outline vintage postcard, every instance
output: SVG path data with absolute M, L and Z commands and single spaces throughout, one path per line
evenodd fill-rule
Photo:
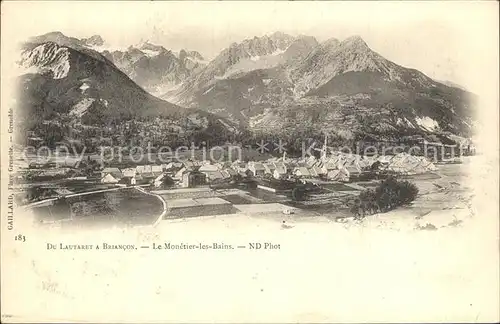
M 498 2 L 466 1 L 401 2 L 297 1 L 192 1 L 3 1 L 1 7 L 1 322 L 106 323 L 144 322 L 221 323 L 386 322 L 499 322 L 499 205 Z

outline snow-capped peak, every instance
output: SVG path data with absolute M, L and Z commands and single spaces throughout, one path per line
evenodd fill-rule
M 103 46 L 105 42 L 104 42 L 103 38 L 99 35 L 94 35 L 88 38 L 85 38 L 81 40 L 85 45 L 92 46 Z
M 68 48 L 60 46 L 58 44 L 51 42 L 47 42 L 37 46 L 31 50 L 24 51 L 22 54 L 20 64 L 26 68 L 34 68 L 41 72 L 52 71 L 54 79 L 61 79 L 66 77 L 70 69 L 70 64 L 69 59 L 70 53 Z

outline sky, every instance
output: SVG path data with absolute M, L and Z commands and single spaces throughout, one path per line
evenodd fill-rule
M 176 51 L 182 48 L 198 51 L 207 58 L 212 58 L 233 42 L 278 31 L 296 35 L 302 34 L 315 36 L 320 42 L 333 37 L 341 40 L 353 35 L 360 35 L 370 48 L 397 64 L 417 69 L 438 80 L 447 80 L 461 85 L 473 91 L 480 91 L 482 81 L 478 74 L 490 71 L 492 62 L 498 64 L 498 2 L 441 1 L 435 2 L 315 1 L 299 2 L 209 1 L 199 2 L 113 1 L 77 2 L 47 1 L 26 2 L 20 1 L 3 1 L 2 6 L 2 45 L 25 39 L 31 36 L 53 31 L 60 31 L 69 36 L 81 38 L 99 34 L 112 46 L 126 47 L 146 40 Z M 497 39 L 491 42 L 493 33 Z

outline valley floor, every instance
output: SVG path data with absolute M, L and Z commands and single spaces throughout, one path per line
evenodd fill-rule
M 27 292 L 39 300 L 50 299 L 50 303 L 33 303 L 28 318 L 43 318 L 48 320 L 81 319 L 101 321 L 124 319 L 128 321 L 217 322 L 358 322 L 366 321 L 417 322 L 482 322 L 498 320 L 498 214 L 490 208 L 461 208 L 460 199 L 448 199 L 443 206 L 429 202 L 462 195 L 458 189 L 451 195 L 423 179 L 420 187 L 423 194 L 411 208 L 397 210 L 367 218 L 361 222 L 336 223 L 329 215 L 311 217 L 304 214 L 286 215 L 277 211 L 186 218 L 161 221 L 156 227 L 146 226 L 123 229 L 110 228 L 71 230 L 67 228 L 35 228 L 24 233 L 29 237 L 24 249 L 4 250 L 6 254 L 16 253 L 15 267 L 6 265 L 5 269 L 24 279 L 18 283 L 8 283 L 14 301 Z M 49 251 L 45 248 L 47 242 L 98 244 L 104 242 L 142 246 L 156 244 L 210 244 L 217 243 L 231 245 L 234 249 L 206 250 L 164 250 L 140 249 L 129 251 L 83 251 L 79 252 Z M 249 243 L 256 243 L 278 245 L 280 249 L 249 249 Z M 484 168 L 482 183 L 486 191 L 492 171 Z M 7 303 L 12 314 L 23 314 L 22 305 Z M 454 171 L 450 170 L 449 178 L 440 178 L 439 187 L 452 182 Z M 436 230 L 417 230 L 417 224 L 424 226 L 432 222 Z M 466 177 L 459 182 L 468 185 L 476 184 Z M 474 185 L 474 194 L 483 195 L 482 189 Z
M 92 223 L 97 226 L 114 224 L 124 226 L 156 224 L 174 219 L 210 216 L 253 217 L 275 219 L 287 222 L 307 221 L 311 222 L 326 221 L 341 221 L 345 225 L 359 222 L 352 219 L 352 214 L 344 204 L 344 197 L 354 197 L 365 187 L 374 187 L 377 181 L 342 184 L 321 185 L 327 189 L 326 193 L 316 194 L 305 202 L 294 203 L 287 194 L 271 192 L 264 189 L 227 189 L 213 190 L 207 187 L 161 190 L 152 190 L 151 194 L 141 189 L 137 191 L 129 187 L 119 187 L 88 192 L 67 194 L 65 199 L 47 199 L 33 204 L 37 221 L 44 223 L 51 222 L 53 226 L 68 226 L 88 224 Z M 472 192 L 467 178 L 471 158 L 464 160 L 465 164 L 451 164 L 439 165 L 439 171 L 405 177 L 417 185 L 419 192 L 417 199 L 408 207 L 399 208 L 388 213 L 366 217 L 359 225 L 366 226 L 380 221 L 377 226 L 387 226 L 421 228 L 427 228 L 459 225 L 465 217 L 471 214 L 470 205 Z

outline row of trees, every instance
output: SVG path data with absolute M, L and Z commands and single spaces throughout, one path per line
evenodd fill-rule
M 229 143 L 246 147 L 258 148 L 258 143 L 268 143 L 269 153 L 281 154 L 280 150 L 274 150 L 280 143 L 285 144 L 284 148 L 289 156 L 301 155 L 304 147 L 308 147 L 315 142 L 315 147 L 320 149 L 326 136 L 328 136 L 328 145 L 334 147 L 348 147 L 355 151 L 361 143 L 381 142 L 381 139 L 390 140 L 401 142 L 403 133 L 401 129 L 388 131 L 384 134 L 375 131 L 371 132 L 359 132 L 353 131 L 346 134 L 338 132 L 333 129 L 326 131 L 320 128 L 311 126 L 300 128 L 296 127 L 278 130 L 258 131 L 243 127 L 236 131 L 231 130 L 224 126 L 217 120 L 210 119 L 205 127 L 195 126 L 178 125 L 169 119 L 155 118 L 123 121 L 119 123 L 114 119 L 100 127 L 80 125 L 60 115 L 57 120 L 47 123 L 38 123 L 32 126 L 30 130 L 33 135 L 43 140 L 25 144 L 37 146 L 46 146 L 54 148 L 61 143 L 68 142 L 79 154 L 84 148 L 87 153 L 98 152 L 100 146 L 138 147 L 146 148 L 149 144 L 153 148 L 168 146 L 173 149 L 183 146 L 190 147 L 193 143 L 197 146 L 203 146 L 205 142 L 212 146 Z M 445 141 L 437 137 L 434 141 Z

